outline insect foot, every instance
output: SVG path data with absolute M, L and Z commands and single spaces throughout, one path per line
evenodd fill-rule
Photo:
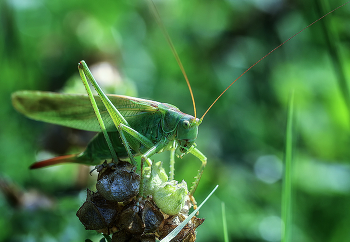
M 88 189 L 86 200 L 77 212 L 77 216 L 84 226 L 86 230 L 95 230 L 100 233 L 103 233 L 105 237 L 109 237 L 113 242 L 125 242 L 129 241 L 152 242 L 165 237 L 184 220 L 188 217 L 189 211 L 192 205 L 188 195 L 187 185 L 184 181 L 180 183 L 173 180 L 169 182 L 161 162 L 153 163 L 151 167 L 145 168 L 143 173 L 145 180 L 143 187 L 143 193 L 148 197 L 142 197 L 138 194 L 140 183 L 140 176 L 134 172 L 134 166 L 127 162 L 120 162 L 117 164 L 105 163 L 95 168 L 99 172 L 96 185 L 97 192 L 94 192 Z M 172 241 L 195 241 L 196 236 L 195 230 L 205 220 L 193 217 L 190 221 L 177 235 Z

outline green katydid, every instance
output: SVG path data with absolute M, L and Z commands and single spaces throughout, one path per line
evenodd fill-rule
M 79 63 L 79 70 L 82 74 L 87 76 L 99 93 L 101 100 L 95 98 L 99 109 L 114 151 L 119 159 L 129 158 L 133 160 L 134 155 L 139 155 L 150 164 L 149 157 L 163 150 L 178 148 L 183 155 L 190 153 L 201 160 L 202 166 L 197 176 L 198 182 L 206 164 L 206 157 L 196 148 L 194 142 L 198 133 L 198 127 L 201 122 L 199 119 L 184 113 L 172 105 L 144 99 L 115 95 L 105 95 L 94 79 L 84 61 Z M 101 129 L 87 95 L 72 95 L 33 91 L 17 91 L 12 96 L 13 104 L 18 111 L 33 119 L 74 128 L 92 131 L 100 131 Z M 103 132 L 96 135 L 87 147 L 85 151 L 80 154 L 63 156 L 36 163 L 30 167 L 34 169 L 56 164 L 70 162 L 91 165 L 97 165 L 106 159 L 113 158 Z M 193 186 L 191 194 L 195 191 L 197 185 Z M 174 156 L 174 152 L 170 153 Z

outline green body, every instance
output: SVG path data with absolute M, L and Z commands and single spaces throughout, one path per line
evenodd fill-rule
M 122 159 L 128 159 L 136 166 L 136 161 L 134 157 L 140 155 L 142 163 L 146 162 L 150 166 L 152 162 L 149 157 L 165 150 L 170 150 L 171 176 L 172 180 L 174 171 L 173 167 L 175 151 L 177 148 L 182 155 L 190 153 L 199 158 L 202 164 L 190 193 L 192 196 L 198 184 L 206 163 L 206 157 L 196 148 L 194 143 L 198 133 L 198 127 L 201 121 L 193 116 L 183 113 L 173 105 L 132 97 L 116 95 L 106 95 L 95 80 L 85 62 L 81 61 L 78 66 L 80 74 L 88 95 L 70 94 L 62 94 L 34 91 L 16 91 L 12 96 L 13 105 L 20 112 L 32 119 L 78 129 L 100 132 L 90 142 L 82 154 L 59 157 L 36 163 L 30 168 L 38 168 L 61 163 L 72 162 L 90 165 L 97 165 L 108 159 L 113 159 L 115 163 Z M 98 96 L 93 96 L 88 83 L 87 78 L 97 91 Z
M 83 130 L 99 132 L 91 141 L 84 152 L 77 156 L 77 162 L 90 165 L 96 165 L 112 157 L 107 144 L 93 110 L 88 95 L 70 94 L 63 94 L 47 92 L 31 91 L 19 91 L 12 94 L 13 104 L 17 110 L 32 119 L 64 126 Z M 118 95 L 108 95 L 108 97 L 132 128 L 149 139 L 154 145 L 162 140 L 166 140 L 168 144 L 173 144 L 171 141 L 176 140 L 177 128 L 182 129 L 182 123 L 185 119 L 190 122 L 195 119 L 193 116 L 183 113 L 177 108 L 171 105 L 154 101 Z M 95 98 L 106 128 L 114 149 L 119 159 L 127 159 L 128 155 L 120 137 L 117 129 L 101 100 L 96 96 Z M 132 136 L 127 137 L 134 155 L 140 155 L 144 153 L 149 149 Z M 195 129 L 191 138 L 192 141 L 197 137 L 198 129 Z

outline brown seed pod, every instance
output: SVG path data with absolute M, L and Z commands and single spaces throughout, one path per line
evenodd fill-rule
M 85 226 L 86 230 L 99 230 L 112 227 L 112 224 L 115 220 L 118 214 L 120 209 L 118 203 L 114 202 L 108 201 L 97 192 L 95 193 L 87 189 L 87 199 L 77 212 L 77 216 L 83 225 Z
M 145 226 L 144 233 L 151 233 L 156 231 L 164 219 L 164 218 L 163 214 L 159 211 L 159 209 L 148 200 L 146 200 L 144 207 L 142 211 L 142 220 Z
M 120 230 L 123 230 L 128 233 L 133 235 L 138 234 L 142 234 L 144 230 L 144 224 L 139 214 L 140 210 L 139 206 L 138 206 L 134 203 L 133 203 L 128 206 L 125 207 L 121 213 L 120 216 L 117 226 Z
M 100 170 L 96 187 L 97 191 L 106 199 L 110 201 L 125 202 L 138 195 L 139 189 L 140 180 L 140 176 L 134 172 L 133 172 L 131 163 L 126 162 L 119 162 L 118 165 L 111 163 L 106 165 L 105 163 L 97 168 L 97 170 Z
M 186 184 L 173 183 L 165 182 L 159 178 L 162 170 L 161 163 L 157 166 L 152 166 L 154 175 L 147 177 L 146 181 L 145 190 L 153 192 L 146 198 L 137 196 L 141 177 L 134 172 L 135 168 L 129 163 L 120 161 L 118 164 L 110 163 L 105 163 L 95 168 L 99 172 L 97 182 L 97 192 L 92 192 L 88 189 L 87 199 L 78 211 L 77 215 L 87 230 L 95 230 L 106 235 L 112 234 L 112 242 L 154 242 L 165 237 L 183 221 L 187 218 L 191 205 Z M 188 242 L 194 242 L 196 238 L 196 228 L 205 220 L 194 217 L 189 222 L 172 241 L 177 242 L 183 241 Z M 177 214 L 169 213 L 165 213 L 165 208 L 181 202 Z M 166 199 L 155 201 L 158 197 Z M 158 179 L 163 182 L 157 183 Z M 180 190 L 182 194 L 177 194 Z M 163 206 L 161 210 L 159 204 Z M 172 212 L 176 209 L 171 209 Z
M 119 231 L 115 233 L 114 233 L 112 237 L 112 242 L 125 242 L 130 241 L 130 240 L 132 237 L 132 235 L 128 234 L 124 231 Z
M 156 242 L 156 237 L 154 233 L 138 235 L 132 235 L 128 234 L 124 231 L 120 231 L 115 233 L 114 233 L 112 237 L 112 242 Z
M 147 233 L 149 234 L 145 234 L 141 235 L 141 242 L 154 242 L 156 241 L 156 237 L 154 233 Z
M 146 242 L 150 241 L 155 242 L 156 237 L 154 232 L 156 231 L 164 219 L 163 215 L 158 208 L 154 205 L 152 200 L 146 199 L 137 202 L 134 200 L 123 208 L 116 224 L 119 231 L 113 235 L 114 241 L 142 241 Z
M 194 216 L 180 232 L 176 237 L 171 240 L 173 242 L 194 242 L 196 239 L 196 228 L 204 222 L 204 219 L 200 219 Z M 187 215 L 180 214 L 178 215 L 169 217 L 164 223 L 164 225 L 160 230 L 160 239 L 162 239 L 178 226 L 180 223 L 186 219 Z

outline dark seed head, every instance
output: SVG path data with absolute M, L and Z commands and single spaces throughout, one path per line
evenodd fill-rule
M 144 232 L 147 233 L 155 232 L 160 225 L 164 219 L 164 217 L 163 215 L 150 201 L 146 200 L 145 205 L 142 211 L 142 219 L 145 225 L 145 229 Z
M 122 211 L 121 215 L 117 225 L 121 230 L 123 230 L 128 233 L 133 234 L 142 234 L 144 230 L 144 223 L 143 223 L 141 218 L 138 214 L 139 210 L 138 206 L 134 205 L 131 205 Z
M 112 234 L 112 242 L 153 242 L 166 236 L 183 221 L 188 216 L 189 208 L 191 207 L 186 183 L 168 182 L 167 177 L 161 163 L 154 163 L 149 174 L 144 173 L 146 180 L 144 187 L 144 192 L 148 197 L 138 197 L 140 182 L 140 176 L 134 172 L 135 168 L 129 163 L 120 161 L 118 164 L 110 163 L 101 165 L 95 168 L 99 171 L 96 187 L 98 192 L 88 191 L 86 200 L 77 212 L 77 216 L 87 230 L 95 230 L 98 232 L 106 234 Z M 175 242 L 194 242 L 196 238 L 196 228 L 205 220 L 194 217 L 189 222 L 172 241 Z
M 106 199 L 112 201 L 121 202 L 125 202 L 138 195 L 140 180 L 140 176 L 134 172 L 129 169 L 129 166 L 125 165 L 125 162 L 121 162 L 116 166 L 107 166 L 100 172 L 98 176 L 98 180 L 96 186 L 97 191 Z
M 81 222 L 87 230 L 98 230 L 111 227 L 111 225 L 115 220 L 118 214 L 120 209 L 118 203 L 111 202 L 106 200 L 100 195 L 89 190 L 88 189 L 87 195 L 87 199 L 77 212 L 77 216 Z

